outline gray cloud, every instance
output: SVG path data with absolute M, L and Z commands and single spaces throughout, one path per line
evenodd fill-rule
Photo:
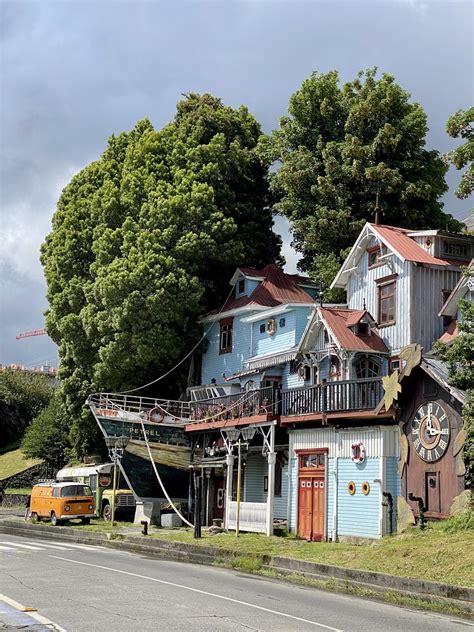
M 45 286 L 39 261 L 39 245 L 48 231 L 57 198 L 71 175 L 100 154 L 109 135 L 132 127 L 138 119 L 148 116 L 158 128 L 171 118 L 182 91 L 209 91 L 235 106 L 245 103 L 269 132 L 286 109 L 289 97 L 313 70 L 340 69 L 342 81 L 351 79 L 359 69 L 377 65 L 381 71 L 390 72 L 425 107 L 429 118 L 429 146 L 444 152 L 456 145 L 445 133 L 446 120 L 456 109 L 468 107 L 472 101 L 472 5 L 468 2 L 420 2 L 413 0 L 394 2 L 165 2 L 4 2 L 0 4 L 1 53 L 0 64 L 0 197 L 1 206 L 0 291 L 2 334 L 0 362 L 28 361 L 54 353 L 54 345 L 44 337 L 15 342 L 14 333 L 42 326 Z M 450 192 L 446 197 L 446 209 L 464 218 L 473 202 L 456 200 L 453 193 L 460 175 L 452 170 L 449 175 Z M 276 228 L 285 235 L 285 254 L 293 270 L 298 256 L 290 250 L 287 223 L 279 217 Z

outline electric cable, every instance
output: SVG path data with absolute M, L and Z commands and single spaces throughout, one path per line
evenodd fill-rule
M 123 391 L 118 392 L 118 394 L 127 394 L 132 393 L 152 385 L 160 381 L 166 377 L 180 366 L 184 362 L 190 357 L 208 335 L 218 320 L 214 320 L 211 325 L 204 333 L 196 344 L 187 355 L 182 358 L 181 360 L 165 373 L 154 380 L 153 380 L 148 383 L 135 388 Z M 235 284 L 233 284 L 231 289 L 228 295 L 217 314 L 218 315 L 222 313 L 235 288 Z

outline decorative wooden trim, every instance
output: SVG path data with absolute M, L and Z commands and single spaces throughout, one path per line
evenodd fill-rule
M 382 285 L 387 284 L 397 279 L 399 273 L 395 273 L 390 275 L 374 280 L 377 285 Z
M 311 449 L 307 448 L 309 449 L 298 449 L 294 450 L 295 454 L 299 456 L 303 456 L 313 454 L 328 454 L 329 452 L 329 448 L 315 448 Z

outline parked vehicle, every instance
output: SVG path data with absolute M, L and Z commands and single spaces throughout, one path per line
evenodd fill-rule
M 35 522 L 43 518 L 50 519 L 53 526 L 55 526 L 72 519 L 81 519 L 83 524 L 89 524 L 91 518 L 95 516 L 94 507 L 94 500 L 92 492 L 88 485 L 66 482 L 46 481 L 48 482 L 41 482 L 32 488 L 30 507 L 30 516 L 32 521 Z
M 57 473 L 56 479 L 59 481 L 74 481 L 88 485 L 92 490 L 94 497 L 95 512 L 105 520 L 111 520 L 111 512 L 113 492 L 113 463 L 104 463 L 106 464 L 81 465 L 64 468 Z M 121 474 L 119 472 L 115 500 L 115 515 L 121 517 L 132 517 L 135 511 L 136 502 L 133 494 L 125 483 Z

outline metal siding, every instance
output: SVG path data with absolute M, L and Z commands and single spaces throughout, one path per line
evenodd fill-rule
M 369 458 L 360 464 L 356 464 L 350 459 L 344 458 L 338 460 L 338 536 L 352 536 L 372 538 L 380 538 L 380 512 L 381 496 L 379 484 L 375 482 L 380 476 L 380 458 Z M 362 493 L 361 488 L 364 481 L 370 482 L 370 493 L 366 496 Z M 348 492 L 347 488 L 350 481 L 354 482 L 356 486 L 356 493 L 351 496 Z
M 246 461 L 245 472 L 244 499 L 245 502 L 266 502 L 266 494 L 263 490 L 263 478 L 266 474 L 267 468 L 266 462 L 260 454 L 248 454 Z
M 413 342 L 419 343 L 428 352 L 434 343 L 443 333 L 443 318 L 437 316 L 444 303 L 443 298 L 443 290 L 452 290 L 460 278 L 460 272 L 449 270 L 413 266 L 414 296 L 418 307 L 413 310 Z
M 281 496 L 274 496 L 274 518 L 283 519 L 287 519 L 288 497 L 289 488 L 288 481 L 288 464 L 286 464 L 282 469 L 281 492 Z
M 294 430 L 290 432 L 290 449 L 292 455 L 297 450 L 316 448 L 329 448 L 329 458 L 337 454 L 338 436 L 342 437 L 339 456 L 343 458 L 352 458 L 352 443 L 362 442 L 366 449 L 367 458 L 371 457 L 388 456 L 398 457 L 398 428 L 394 426 L 378 426 L 369 428 L 363 427 L 336 430 L 332 428 L 321 428 Z

